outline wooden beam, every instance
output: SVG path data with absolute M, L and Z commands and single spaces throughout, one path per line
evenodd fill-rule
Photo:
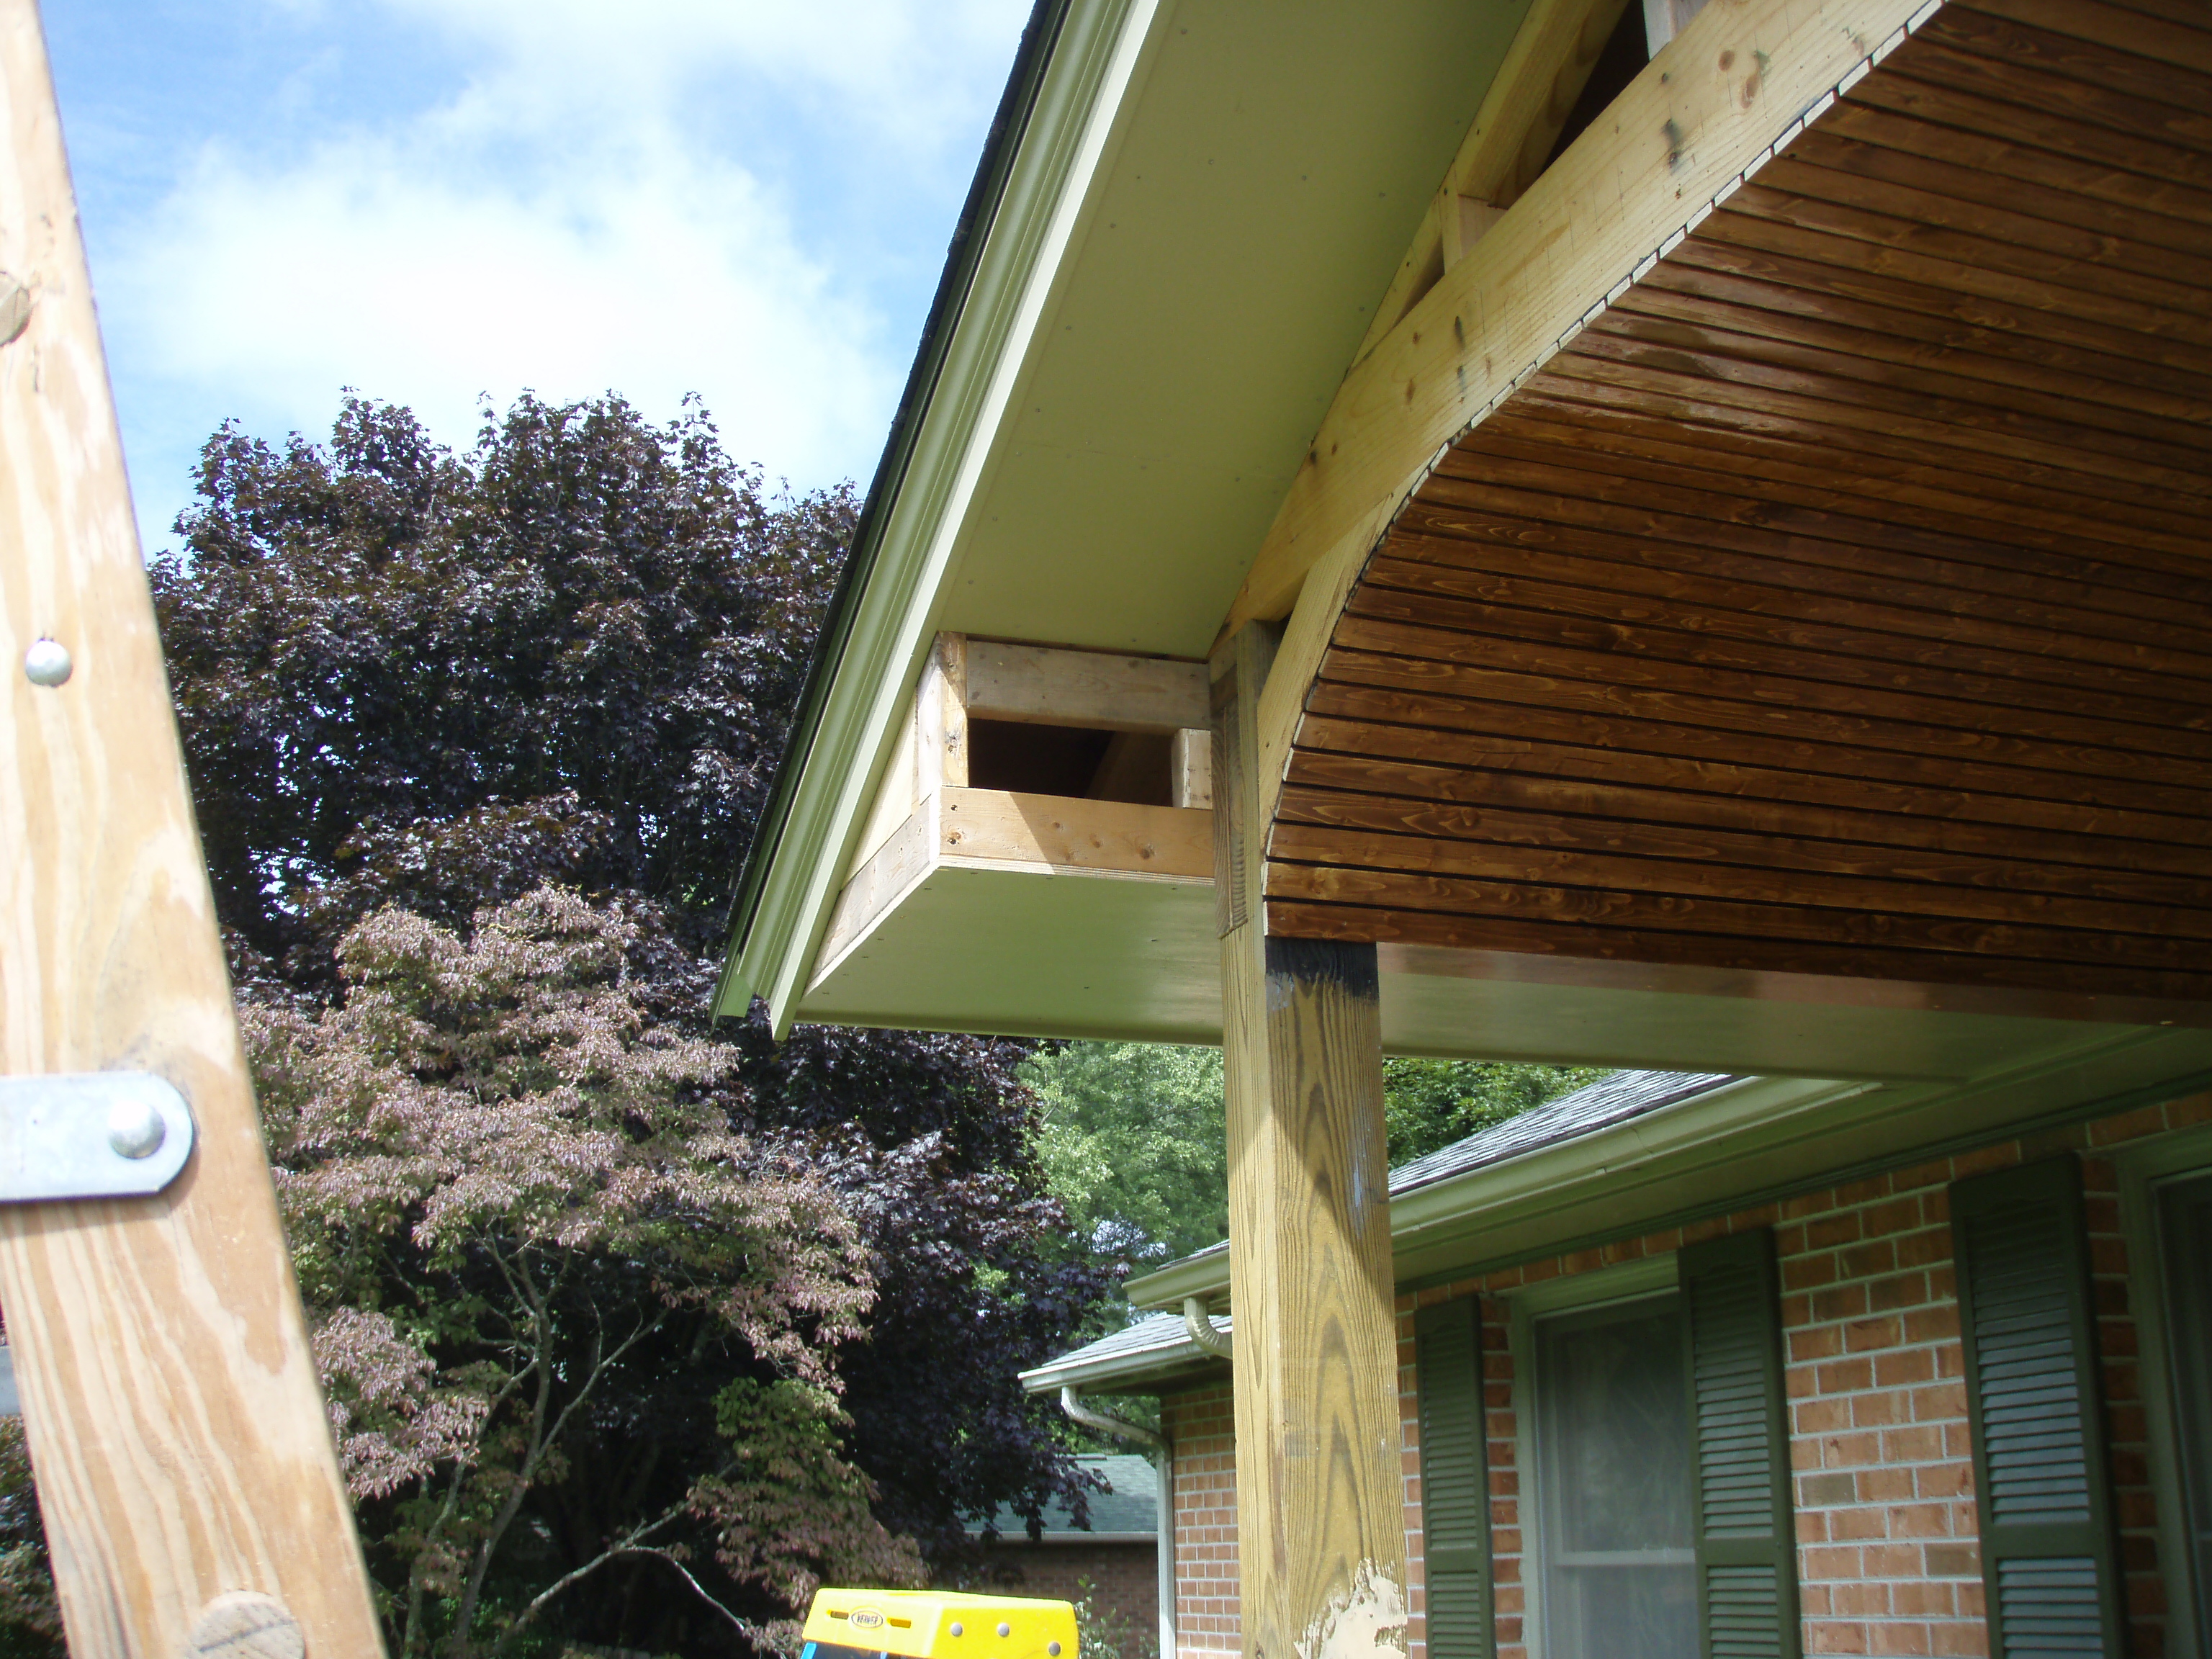
M 0 0 L 0 265 L 29 297 L 27 325 L 0 358 L 0 1071 L 21 1075 L 130 1067 L 159 1073 L 182 1091 L 198 1122 L 197 1148 L 180 1180 L 152 1200 L 0 1206 L 0 1290 L 70 1645 L 76 1659 L 155 1659 L 192 1650 L 196 1630 L 232 1629 L 238 1592 L 274 1598 L 253 1619 L 320 1659 L 373 1659 L 381 1642 L 278 1218 L 192 814 L 134 521 L 38 15 L 32 0 Z M 43 636 L 60 641 L 75 660 L 65 684 L 33 686 L 22 672 L 26 649 Z
M 914 799 L 919 805 L 945 787 L 965 787 L 969 780 L 969 647 L 964 635 L 947 633 L 937 635 L 917 690 L 915 717 L 916 768 Z M 886 792 L 893 786 L 887 779 Z
M 1226 641 L 1246 622 L 1289 615 L 1308 572 L 1355 529 L 1402 501 L 1433 458 L 1524 372 L 1544 361 L 1587 312 L 1704 208 L 1805 110 L 1905 22 L 1917 0 L 1748 0 L 1704 9 L 1561 158 L 1534 179 L 1467 258 L 1446 272 L 1346 377 L 1221 630 Z M 1504 154 L 1503 118 L 1498 140 L 1476 147 L 1486 159 Z M 1482 195 L 1474 173 L 1460 194 Z M 1501 70 L 1500 99 L 1516 84 Z
M 1510 208 L 1539 177 L 1626 5 L 1628 0 L 1534 0 L 1445 179 L 1444 191 L 1501 209 Z
M 937 826 L 939 856 L 945 864 L 986 863 L 1051 874 L 1079 873 L 1146 879 L 1206 881 L 1213 871 L 1210 815 L 1176 808 L 971 788 L 945 791 Z
M 1211 809 L 1212 803 L 1212 734 L 1208 729 L 1184 729 L 1176 732 L 1170 753 L 1170 804 L 1180 808 Z
M 1266 937 L 1262 897 L 1266 823 L 1258 814 L 1257 701 L 1273 647 L 1271 629 L 1254 624 L 1231 639 L 1214 659 L 1215 866 L 1222 952 L 1232 1249 L 1239 1559 L 1243 1652 L 1253 1659 L 1367 1659 L 1404 1643 L 1407 1578 L 1376 957 L 1372 945 Z
M 1364 359 L 1434 285 L 1540 173 L 1627 0 L 1534 0 L 1378 310 L 1354 360 Z
M 968 701 L 970 717 L 1131 732 L 1168 732 L 1208 724 L 1205 664 L 1037 646 L 973 640 L 968 647 Z

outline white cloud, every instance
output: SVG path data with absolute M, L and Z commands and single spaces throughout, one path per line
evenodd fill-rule
M 164 200 L 115 240 L 100 276 L 112 354 L 164 409 L 141 417 L 161 481 L 138 466 L 142 508 L 155 532 L 182 505 L 179 449 L 233 414 L 255 429 L 326 430 L 341 385 L 409 404 L 446 442 L 472 436 L 480 393 L 502 405 L 525 386 L 556 399 L 620 390 L 653 418 L 667 418 L 687 391 L 703 393 L 732 453 L 806 486 L 865 471 L 873 461 L 913 342 L 890 336 L 881 283 L 865 268 L 866 240 L 823 229 L 818 198 L 934 188 L 946 227 L 962 182 L 1021 22 L 1018 0 L 934 4 L 865 0 L 841 8 L 667 0 L 614 7 L 579 0 L 386 0 L 451 42 L 467 70 L 452 96 L 283 151 L 217 138 L 189 161 Z M 906 252 L 927 290 L 943 245 Z
M 523 189 L 415 137 L 328 145 L 298 167 L 259 173 L 219 153 L 209 155 L 151 222 L 107 288 L 122 290 L 148 368 L 270 409 L 313 415 L 331 409 L 341 384 L 409 403 L 448 440 L 472 431 L 479 392 L 502 404 L 525 386 L 553 398 L 586 397 L 612 386 L 662 416 L 690 390 L 707 392 L 735 452 L 808 479 L 845 466 L 882 420 L 894 373 L 864 302 L 836 289 L 823 266 L 795 246 L 778 212 L 741 169 L 707 165 L 648 143 Z

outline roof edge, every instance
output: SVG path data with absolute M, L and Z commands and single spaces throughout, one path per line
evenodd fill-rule
M 945 263 L 889 433 L 815 646 L 783 755 L 738 877 L 726 922 L 731 939 L 714 1006 L 724 1012 L 741 954 L 749 940 L 769 866 L 784 837 L 803 762 L 817 734 L 830 683 L 849 639 L 859 599 L 880 549 L 884 521 L 913 457 L 917 432 L 934 395 L 947 356 L 951 332 L 973 287 L 989 226 L 994 222 L 1070 0 L 1035 0 L 966 198 L 955 223 Z
M 1394 1256 L 1433 1239 L 1439 1231 L 1480 1214 L 1487 1219 L 1539 1210 L 1554 1195 L 1620 1164 L 1621 1143 L 1631 1142 L 1639 1162 L 1726 1140 L 1741 1127 L 1778 1114 L 1799 1112 L 1862 1093 L 1875 1085 L 1834 1079 L 1750 1077 L 1735 1079 L 1665 1102 L 1645 1112 L 1433 1181 L 1391 1196 L 1390 1224 Z M 1131 1307 L 1153 1312 L 1177 1309 L 1185 1297 L 1218 1297 L 1230 1290 L 1230 1252 L 1218 1244 L 1124 1285 Z
M 1147 26 L 1160 0 L 1036 0 L 961 217 L 918 352 L 820 635 L 781 763 L 733 891 L 724 968 L 713 1005 L 717 1017 L 742 1016 L 756 994 L 769 1000 L 779 1036 L 788 1029 L 808 957 L 826 920 L 821 866 L 856 826 L 865 803 L 850 800 L 845 772 L 884 725 L 880 690 L 908 635 L 926 626 L 930 596 L 924 582 L 942 524 L 1012 340 L 1038 307 L 1024 303 L 1065 238 L 1068 188 L 1103 149 L 1094 131 L 1103 94 L 1114 110 L 1135 65 L 1126 43 L 1132 21 Z

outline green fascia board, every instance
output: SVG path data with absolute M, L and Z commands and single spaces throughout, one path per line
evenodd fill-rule
M 1395 1278 L 1401 1291 L 1678 1224 L 1928 1160 L 2059 1123 L 2076 1121 L 2201 1088 L 2212 1067 L 2212 1031 L 2148 1028 L 2114 1036 L 2104 1027 L 2095 1033 L 2075 1047 L 1952 1085 L 1756 1078 L 1395 1197 L 1390 1209 Z M 1229 1253 L 1218 1247 L 1127 1282 L 1127 1299 L 1139 1310 L 1179 1310 L 1185 1297 L 1203 1297 L 1218 1311 L 1228 1306 Z
M 718 1016 L 743 1017 L 756 994 L 769 1001 L 779 1037 L 790 1027 L 801 981 L 826 927 L 841 858 L 866 801 L 860 788 L 880 764 L 927 638 L 929 613 L 951 552 L 957 505 L 974 490 L 981 462 L 1022 355 L 1021 341 L 1036 325 L 1090 177 L 1104 160 L 1112 118 L 1136 72 L 1155 6 L 1149 0 L 1043 0 L 1036 10 L 979 177 L 975 193 L 988 195 L 994 172 L 1002 179 L 988 214 L 972 197 L 974 266 L 964 282 L 957 248 L 922 349 L 909 391 L 840 582 L 780 776 L 742 872 L 732 915 L 732 941 L 714 1006 Z

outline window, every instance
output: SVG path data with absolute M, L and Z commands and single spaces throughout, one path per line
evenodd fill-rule
M 2212 1629 L 2203 1619 L 2208 1589 L 2212 1589 L 2212 1175 L 2202 1175 L 2160 1188 L 2158 1203 L 2163 1273 L 2165 1338 L 2167 1344 L 2175 1436 L 2180 1454 L 2182 1546 L 2199 1616 L 2196 1651 L 2212 1655 Z
M 1696 1557 L 1692 1525 L 1691 1424 L 1682 1301 L 1672 1293 L 1537 1318 L 1531 1328 L 1538 1609 L 1544 1659 L 1696 1659 L 1699 1646 Z

